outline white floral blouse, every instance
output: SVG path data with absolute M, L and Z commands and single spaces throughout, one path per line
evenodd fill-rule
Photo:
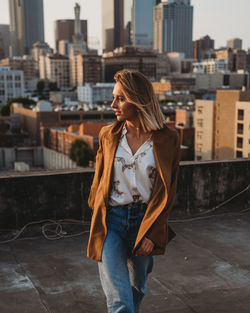
M 124 126 L 115 156 L 113 167 L 113 176 L 112 187 L 109 200 L 109 205 L 114 206 L 127 204 L 133 202 L 148 203 L 152 190 L 156 174 L 156 168 L 154 156 L 152 139 L 150 138 L 139 147 L 134 156 L 128 144 L 126 137 L 127 130 L 125 126 Z

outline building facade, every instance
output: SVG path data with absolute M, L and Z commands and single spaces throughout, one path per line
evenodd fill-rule
M 211 160 L 209 159 L 219 160 L 246 157 L 250 157 L 250 132 L 249 128 L 250 116 L 250 92 L 248 92 L 237 90 L 217 90 L 215 101 L 205 100 L 196 100 L 195 125 L 195 160 Z
M 79 101 L 84 102 L 90 104 L 96 104 L 100 103 L 102 104 L 105 102 L 110 104 L 113 100 L 113 90 L 115 83 L 98 83 L 94 85 L 88 83 L 83 86 L 84 85 L 79 85 L 77 89 L 78 99 Z
M 124 46 L 124 28 L 125 30 L 124 23 L 124 0 L 107 0 L 102 2 L 102 48 L 104 52 L 112 51 L 116 48 Z
M 224 60 L 228 62 L 228 70 L 233 72 L 237 72 L 239 70 L 246 70 L 246 51 L 239 49 L 225 48 L 227 49 L 220 49 L 216 51 L 216 59 L 219 60 Z
M 193 65 L 193 72 L 196 73 L 204 73 L 211 74 L 219 72 L 227 72 L 229 71 L 228 60 L 227 58 L 223 59 L 211 59 L 203 60 L 199 62 L 194 62 Z
M 4 66 L 8 66 L 13 70 L 19 70 L 23 71 L 24 79 L 24 86 L 25 90 L 30 91 L 36 90 L 36 85 L 39 77 L 38 64 L 31 56 L 25 55 L 22 57 L 11 57 L 4 59 L 0 60 L 0 65 Z
M 70 87 L 70 83 L 69 62 L 69 58 L 65 56 L 48 54 L 45 56 L 40 56 L 39 66 L 40 74 L 40 78 L 43 79 L 47 79 L 52 82 L 56 83 L 58 88 L 66 88 L 66 89 Z
M 204 59 L 208 51 L 214 49 L 214 40 L 212 40 L 208 35 L 203 37 L 202 36 L 199 40 L 195 40 L 193 43 L 193 58 L 195 59 L 200 60 Z
M 26 54 L 30 54 L 31 49 L 33 44 L 38 41 L 44 42 L 44 21 L 43 4 L 43 0 L 32 0 L 34 1 L 26 0 L 9 0 L 10 26 L 10 56 L 22 56 Z
M 114 80 L 113 78 L 116 72 L 123 69 L 129 69 L 136 70 L 141 72 L 145 75 L 152 81 L 156 81 L 157 67 L 157 54 L 153 52 L 149 51 L 141 51 L 133 47 L 125 47 L 114 53 L 110 53 L 103 56 L 104 78 L 104 82 L 113 82 Z
M 185 53 L 185 58 L 192 58 L 193 54 L 193 43 L 192 39 L 193 35 L 193 7 L 190 3 L 190 0 L 170 0 L 163 3 L 163 2 L 154 7 L 154 13 L 153 17 L 154 21 L 154 43 L 153 47 L 161 53 L 164 52 L 180 52 Z
M 218 90 L 216 95 L 215 120 L 215 143 L 214 158 L 218 160 L 225 159 L 229 159 L 234 158 L 235 154 L 236 139 L 238 131 L 235 121 L 237 117 L 236 112 L 236 103 L 241 102 L 250 101 L 250 92 L 244 92 L 237 90 Z
M 242 49 L 242 40 L 238 38 L 233 38 L 228 40 L 227 41 L 227 47 L 234 49 Z
M 137 47 L 141 47 L 151 49 L 153 48 L 153 9 L 156 4 L 156 0 L 132 0 L 132 11 L 131 30 L 132 44 Z
M 0 24 L 0 59 L 5 58 L 7 58 L 9 55 L 9 37 L 10 39 L 9 32 L 9 25 L 1 24 Z
M 67 40 L 67 41 L 72 43 L 74 41 L 75 27 L 75 20 L 73 19 L 67 19 L 63 20 L 56 20 L 54 25 L 55 33 L 55 43 L 56 51 L 59 52 L 59 41 L 63 40 Z M 83 36 L 83 40 L 87 45 L 88 40 L 88 36 L 87 33 L 88 29 L 87 24 L 87 20 L 80 20 L 80 27 L 81 33 Z
M 23 71 L 17 70 L 13 70 L 9 67 L 0 66 L 0 107 L 4 105 L 7 101 L 9 99 L 17 97 L 23 97 L 24 95 L 24 80 Z
M 77 82 L 76 80 L 77 85 L 82 84 L 90 83 L 94 84 L 102 82 L 102 57 L 98 55 L 86 54 L 84 55 L 78 55 L 77 58 L 76 76 Z
M 214 157 L 214 135 L 215 113 L 215 101 L 209 100 L 196 100 L 195 119 L 194 123 L 195 129 L 195 160 L 199 161 L 200 160 L 212 160 Z
M 235 147 L 235 152 L 234 157 L 237 158 L 239 157 L 250 158 L 250 102 L 248 101 L 238 101 L 237 103 L 236 101 L 235 114 L 235 118 L 236 116 L 235 123 L 236 134 Z

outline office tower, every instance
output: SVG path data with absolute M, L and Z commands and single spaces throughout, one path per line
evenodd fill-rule
M 199 40 L 195 40 L 193 43 L 193 58 L 199 60 L 206 58 L 206 55 L 209 51 L 210 50 L 214 49 L 214 40 L 212 40 L 208 35 L 203 37 L 202 36 Z
M 154 49 L 158 50 L 160 53 L 167 52 L 181 52 L 185 53 L 185 58 L 192 58 L 193 54 L 193 45 L 192 41 L 193 29 L 193 7 L 190 3 L 190 0 L 168 0 L 167 2 L 161 3 L 154 7 Z
M 3 58 L 7 58 L 9 55 L 9 25 L 1 24 L 0 27 L 0 59 Z
M 134 0 L 128 0 L 124 1 L 124 45 L 130 45 L 132 44 L 131 37 L 131 32 L 132 28 L 131 24 L 132 5 L 132 1 Z
M 116 48 L 120 47 L 124 45 L 124 0 L 106 0 L 102 2 L 102 46 L 104 52 L 112 51 Z
M 153 9 L 156 3 L 156 0 L 133 0 L 132 7 L 132 29 L 131 31 L 132 43 L 134 46 L 152 49 L 153 47 Z
M 238 38 L 233 38 L 228 40 L 227 41 L 227 47 L 234 49 L 242 49 L 242 40 Z
M 55 46 L 57 53 L 59 50 L 59 41 L 63 40 L 67 41 L 71 43 L 74 42 L 75 28 L 75 20 L 73 19 L 68 19 L 66 20 L 59 20 L 55 21 L 55 26 L 54 24 L 55 30 Z M 83 41 L 87 44 L 88 40 L 87 31 L 87 20 L 81 20 L 79 21 L 80 25 L 80 33 L 81 31 Z
M 25 54 L 29 54 L 33 44 L 38 41 L 44 42 L 44 23 L 43 4 L 43 0 L 9 0 L 10 24 L 10 56 L 21 56 Z

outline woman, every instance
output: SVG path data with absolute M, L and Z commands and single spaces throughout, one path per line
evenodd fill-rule
M 99 136 L 99 148 L 96 159 L 96 169 L 89 197 L 89 205 L 93 210 L 92 220 L 88 248 L 88 257 L 97 260 L 102 286 L 107 299 L 108 313 L 137 313 L 146 290 L 147 275 L 152 271 L 153 263 L 153 255 L 163 254 L 167 244 L 175 235 L 168 226 L 168 217 L 175 198 L 180 149 L 179 138 L 176 131 L 167 127 L 151 84 L 143 74 L 132 70 L 123 70 L 115 74 L 114 78 L 116 82 L 113 92 L 114 99 L 111 106 L 117 116 L 117 122 L 112 125 L 103 127 Z

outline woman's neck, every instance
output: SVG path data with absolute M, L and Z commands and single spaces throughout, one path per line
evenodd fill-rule
M 139 121 L 138 120 L 134 121 L 128 121 L 127 119 L 126 124 L 126 128 L 128 133 L 137 138 L 140 138 L 141 136 L 146 134 L 143 130 Z

